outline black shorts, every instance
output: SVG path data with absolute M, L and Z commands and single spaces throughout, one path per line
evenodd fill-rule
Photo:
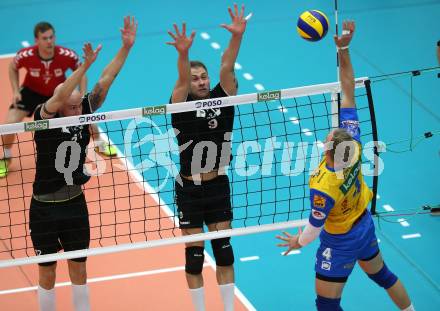
M 175 182 L 176 202 L 178 209 L 180 228 L 202 228 L 204 223 L 208 225 L 214 223 L 232 220 L 233 216 L 230 198 L 230 190 L 229 179 L 227 175 L 220 175 L 214 179 L 197 185 L 190 181 L 183 178 L 181 186 L 178 181 Z
M 27 116 L 30 117 L 32 116 L 37 106 L 43 103 L 44 103 L 50 99 L 50 96 L 45 96 L 33 91 L 26 87 L 22 87 L 20 90 L 21 97 L 22 97 L 21 101 L 18 102 L 14 105 L 13 103 L 10 107 L 10 109 L 15 108 L 28 112 Z
M 84 249 L 89 248 L 90 238 L 90 230 L 87 206 L 83 192 L 82 194 L 69 201 L 56 203 L 40 202 L 32 198 L 30 208 L 30 219 L 29 223 L 30 229 L 30 233 L 36 255 L 42 255 L 56 253 L 60 250 L 69 251 Z M 87 259 L 84 257 L 71 260 L 82 262 Z M 46 263 L 45 265 L 52 263 Z

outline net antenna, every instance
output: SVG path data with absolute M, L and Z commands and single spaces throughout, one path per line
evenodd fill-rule
M 334 128 L 338 128 L 339 126 L 339 111 L 341 104 L 341 97 L 340 92 L 336 93 L 332 93 L 332 104 L 331 108 L 332 114 L 332 127 Z M 334 0 L 334 5 L 335 27 L 335 33 L 337 37 L 339 33 L 338 27 L 339 29 L 338 20 L 338 0 Z M 337 81 L 340 82 L 339 66 L 339 52 L 337 48 L 336 46 L 336 73 Z

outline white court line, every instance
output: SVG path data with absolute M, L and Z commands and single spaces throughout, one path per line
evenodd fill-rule
M 289 118 L 291 122 L 295 124 L 299 124 L 299 122 L 298 118 L 294 117 L 291 117 Z
M 384 204 L 383 207 L 385 210 L 390 212 L 395 211 L 393 207 L 392 206 L 388 204 Z
M 306 128 L 302 129 L 302 132 L 307 136 L 312 136 L 312 133 L 310 129 Z
M 144 276 L 148 276 L 166 273 L 181 271 L 185 270 L 185 266 L 178 266 L 176 267 L 168 268 L 152 270 L 122 274 L 117 274 L 109 276 L 92 278 L 88 279 L 87 282 L 88 284 L 101 282 L 140 277 Z M 33 291 L 37 290 L 37 285 L 32 287 L 16 288 L 17 289 L 1 290 L 0 295 L 14 294 L 26 292 Z M 55 287 L 63 287 L 70 286 L 72 282 L 61 282 L 55 284 Z M 209 266 L 209 264 L 205 262 L 204 266 Z
M 253 80 L 254 79 L 253 76 L 249 73 L 244 73 L 243 76 L 246 80 Z
M 419 233 L 414 233 L 416 234 L 412 234 L 402 235 L 402 238 L 405 239 L 420 238 L 421 236 L 421 234 Z
M 258 83 L 256 83 L 255 85 L 254 83 L 254 87 L 259 91 L 261 91 L 265 90 L 265 88 L 262 84 Z
M 287 256 L 301 254 L 301 251 L 299 250 L 293 250 L 288 254 L 287 255 Z M 284 253 L 286 252 L 281 252 L 280 254 L 284 256 Z
M 211 39 L 210 38 L 210 36 L 208 33 L 204 32 L 203 32 L 199 35 L 201 35 L 202 39 L 207 40 Z
M 288 109 L 281 105 L 279 106 L 278 107 L 278 108 L 281 112 L 286 113 L 288 112 Z
M 27 41 L 21 41 L 21 45 L 26 48 L 27 47 L 31 46 L 29 45 L 31 44 Z
M 397 221 L 404 227 L 408 227 L 411 225 L 403 218 L 399 218 Z
M 376 199 L 380 199 L 380 195 L 378 193 L 376 196 Z
M 242 68 L 241 64 L 240 64 L 237 62 L 235 62 L 234 67 L 234 69 L 239 70 L 243 69 Z
M 220 43 L 214 42 L 212 42 L 211 45 L 212 48 L 217 50 L 221 48 L 222 47 L 218 44 Z
M 240 261 L 244 262 L 249 261 L 253 261 L 258 260 L 261 258 L 258 256 L 251 256 L 247 257 L 244 257 L 240 258 Z
M 16 53 L 12 53 L 8 54 L 4 54 L 0 55 L 0 59 L 8 58 L 12 58 L 16 56 Z

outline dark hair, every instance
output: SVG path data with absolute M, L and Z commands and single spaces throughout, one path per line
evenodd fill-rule
M 34 28 L 34 37 L 37 38 L 39 33 L 43 33 L 49 30 L 53 30 L 54 34 L 55 33 L 55 29 L 54 28 L 50 23 L 43 21 L 38 23 L 37 23 Z
M 206 72 L 208 72 L 207 67 L 201 62 L 196 60 L 194 61 L 190 61 L 190 66 L 191 68 L 200 67 L 204 68 Z

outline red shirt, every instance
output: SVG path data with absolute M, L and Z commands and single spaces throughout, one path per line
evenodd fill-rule
M 78 68 L 80 64 L 79 58 L 75 52 L 69 49 L 59 46 L 55 46 L 54 58 L 47 60 L 43 60 L 38 54 L 38 50 L 37 46 L 31 46 L 33 47 L 24 48 L 18 51 L 14 59 L 17 69 L 24 67 L 27 71 L 23 84 L 23 85 L 35 92 L 45 96 L 52 96 L 56 87 L 67 79 L 65 73 L 68 69 L 74 70 Z

